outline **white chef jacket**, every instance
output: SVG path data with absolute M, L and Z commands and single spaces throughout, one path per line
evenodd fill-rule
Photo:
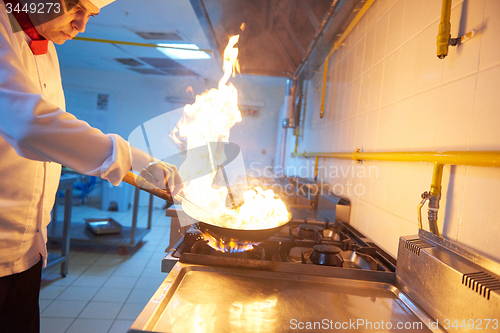
M 46 266 L 47 225 L 50 221 L 50 213 L 54 203 L 60 176 L 61 164 L 84 174 L 102 177 L 117 185 L 130 168 L 132 155 L 128 143 L 117 135 L 106 135 L 66 112 L 58 60 L 54 44 L 49 42 L 47 54 L 34 56 L 29 46 L 30 38 L 22 31 L 13 34 L 4 2 L 0 0 L 0 277 L 25 271 L 39 261 L 41 253 Z M 134 156 L 136 164 L 139 159 L 150 160 L 147 156 Z M 134 148 L 134 155 L 138 153 Z

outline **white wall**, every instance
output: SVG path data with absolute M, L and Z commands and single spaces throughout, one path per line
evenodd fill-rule
M 183 106 L 184 104 L 166 102 L 166 97 L 187 98 L 186 88 L 192 86 L 195 94 L 202 94 L 206 89 L 214 87 L 216 83 L 207 83 L 203 78 L 144 75 L 105 71 L 93 71 L 71 68 L 62 68 L 63 85 L 66 93 L 67 111 L 86 121 L 106 133 L 110 132 L 117 133 L 126 138 L 138 126 L 155 117 Z M 240 145 L 247 168 L 253 162 L 257 162 L 256 167 L 264 167 L 272 164 L 275 151 L 276 132 L 275 126 L 280 108 L 284 98 L 286 81 L 282 79 L 268 77 L 248 76 L 241 76 L 230 79 L 239 91 L 239 102 L 247 105 L 256 104 L 262 107 L 257 116 L 243 116 L 243 121 L 235 125 L 231 132 L 230 141 Z M 96 105 L 98 93 L 109 94 L 109 103 L 108 110 L 99 110 Z M 147 204 L 147 195 L 141 195 L 141 204 Z M 164 203 L 159 199 L 155 201 L 155 206 L 161 207 Z M 166 134 L 171 131 L 166 123 Z M 261 150 L 267 151 L 264 155 Z
M 299 151 L 351 152 L 358 148 L 365 152 L 392 151 L 500 150 L 500 114 L 498 110 L 500 79 L 500 0 L 453 1 L 452 14 L 452 38 L 476 28 L 477 35 L 465 44 L 450 48 L 448 57 L 440 61 L 436 55 L 436 40 L 441 9 L 441 0 L 377 0 L 346 40 L 344 46 L 331 56 L 328 82 L 327 105 L 324 119 L 319 119 L 319 104 L 322 79 L 319 73 L 310 81 L 305 139 L 300 142 Z M 397 255 L 398 236 L 418 233 L 416 208 L 422 192 L 429 190 L 433 166 L 425 163 L 367 162 L 358 165 L 348 160 L 329 159 L 320 163 L 329 172 L 342 169 L 347 173 L 326 177 L 324 168 L 321 176 L 352 200 L 351 223 L 376 241 L 392 254 Z M 446 165 L 444 169 L 442 198 L 438 224 L 445 236 L 500 260 L 500 170 L 496 168 L 484 168 Z M 287 157 L 287 165 L 296 167 L 312 162 Z M 374 167 L 371 176 L 356 173 L 362 168 Z M 288 141 L 288 152 L 293 150 L 293 142 Z M 358 194 L 354 193 L 354 185 L 358 185 Z M 428 229 L 426 218 L 423 225 Z

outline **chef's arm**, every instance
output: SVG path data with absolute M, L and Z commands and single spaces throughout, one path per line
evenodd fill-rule
M 147 153 L 130 147 L 127 141 L 117 135 L 106 135 L 102 132 L 61 109 L 64 105 L 57 106 L 42 95 L 40 86 L 32 81 L 21 61 L 22 55 L 17 53 L 19 47 L 8 23 L 2 18 L 0 25 L 0 136 L 10 144 L 20 156 L 33 160 L 57 162 L 83 174 L 98 176 L 108 180 L 116 186 L 132 166 L 139 172 L 148 165 L 151 160 Z M 61 77 L 58 72 L 53 75 Z

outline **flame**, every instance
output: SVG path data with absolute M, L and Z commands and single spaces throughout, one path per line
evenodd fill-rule
M 200 95 L 196 96 L 195 103 L 185 106 L 183 114 L 171 136 L 177 144 L 187 143 L 187 154 L 186 159 L 179 171 L 185 185 L 184 193 L 193 201 L 210 211 L 213 215 L 202 212 L 194 206 L 186 202 L 182 204 L 184 210 L 191 216 L 199 220 L 221 226 L 238 229 L 265 229 L 277 226 L 289 220 L 289 213 L 281 199 L 275 199 L 273 190 L 263 191 L 260 187 L 243 192 L 244 204 L 233 209 L 227 208 L 225 204 L 228 193 L 227 187 L 212 188 L 212 184 L 218 169 L 226 160 L 223 144 L 212 144 L 228 142 L 230 131 L 234 124 L 242 120 L 241 113 L 238 107 L 238 93 L 234 85 L 228 82 L 230 78 L 235 72 L 239 72 L 238 50 L 235 46 L 239 39 L 239 35 L 231 37 L 224 52 L 223 70 L 224 74 L 218 85 L 218 89 L 212 89 Z M 207 145 L 208 150 L 193 149 Z
M 209 246 L 218 251 L 225 253 L 236 253 L 248 251 L 253 249 L 254 245 L 258 245 L 260 243 L 241 243 L 233 241 L 225 242 L 217 239 L 208 233 L 204 233 L 203 236 Z

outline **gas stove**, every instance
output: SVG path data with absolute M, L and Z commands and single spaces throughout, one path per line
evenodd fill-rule
M 498 332 L 500 317 L 500 263 L 483 256 L 461 245 L 421 230 L 416 235 L 400 237 L 397 261 L 349 224 L 350 205 L 348 200 L 331 195 L 315 195 L 313 183 L 297 183 L 294 187 L 296 195 L 285 198 L 294 219 L 271 237 L 259 243 L 218 248 L 194 225 L 184 229 L 172 215 L 171 246 L 162 261 L 161 269 L 168 274 L 130 329 L 128 333 L 143 332 L 324 332 L 343 331 L 364 332 L 467 332 L 477 329 L 487 332 Z
M 252 244 L 246 247 L 239 245 L 232 249 L 223 249 L 224 252 L 211 246 L 206 236 L 194 224 L 174 247 L 170 249 L 162 264 L 162 270 L 168 272 L 176 261 L 194 264 L 202 264 L 219 266 L 256 267 L 264 267 L 271 266 L 273 262 L 290 264 L 313 265 L 388 272 L 395 272 L 396 260 L 347 223 L 337 222 L 320 221 L 305 219 L 304 221 L 293 220 L 273 236 L 257 244 Z M 308 270 L 307 265 L 301 270 Z

